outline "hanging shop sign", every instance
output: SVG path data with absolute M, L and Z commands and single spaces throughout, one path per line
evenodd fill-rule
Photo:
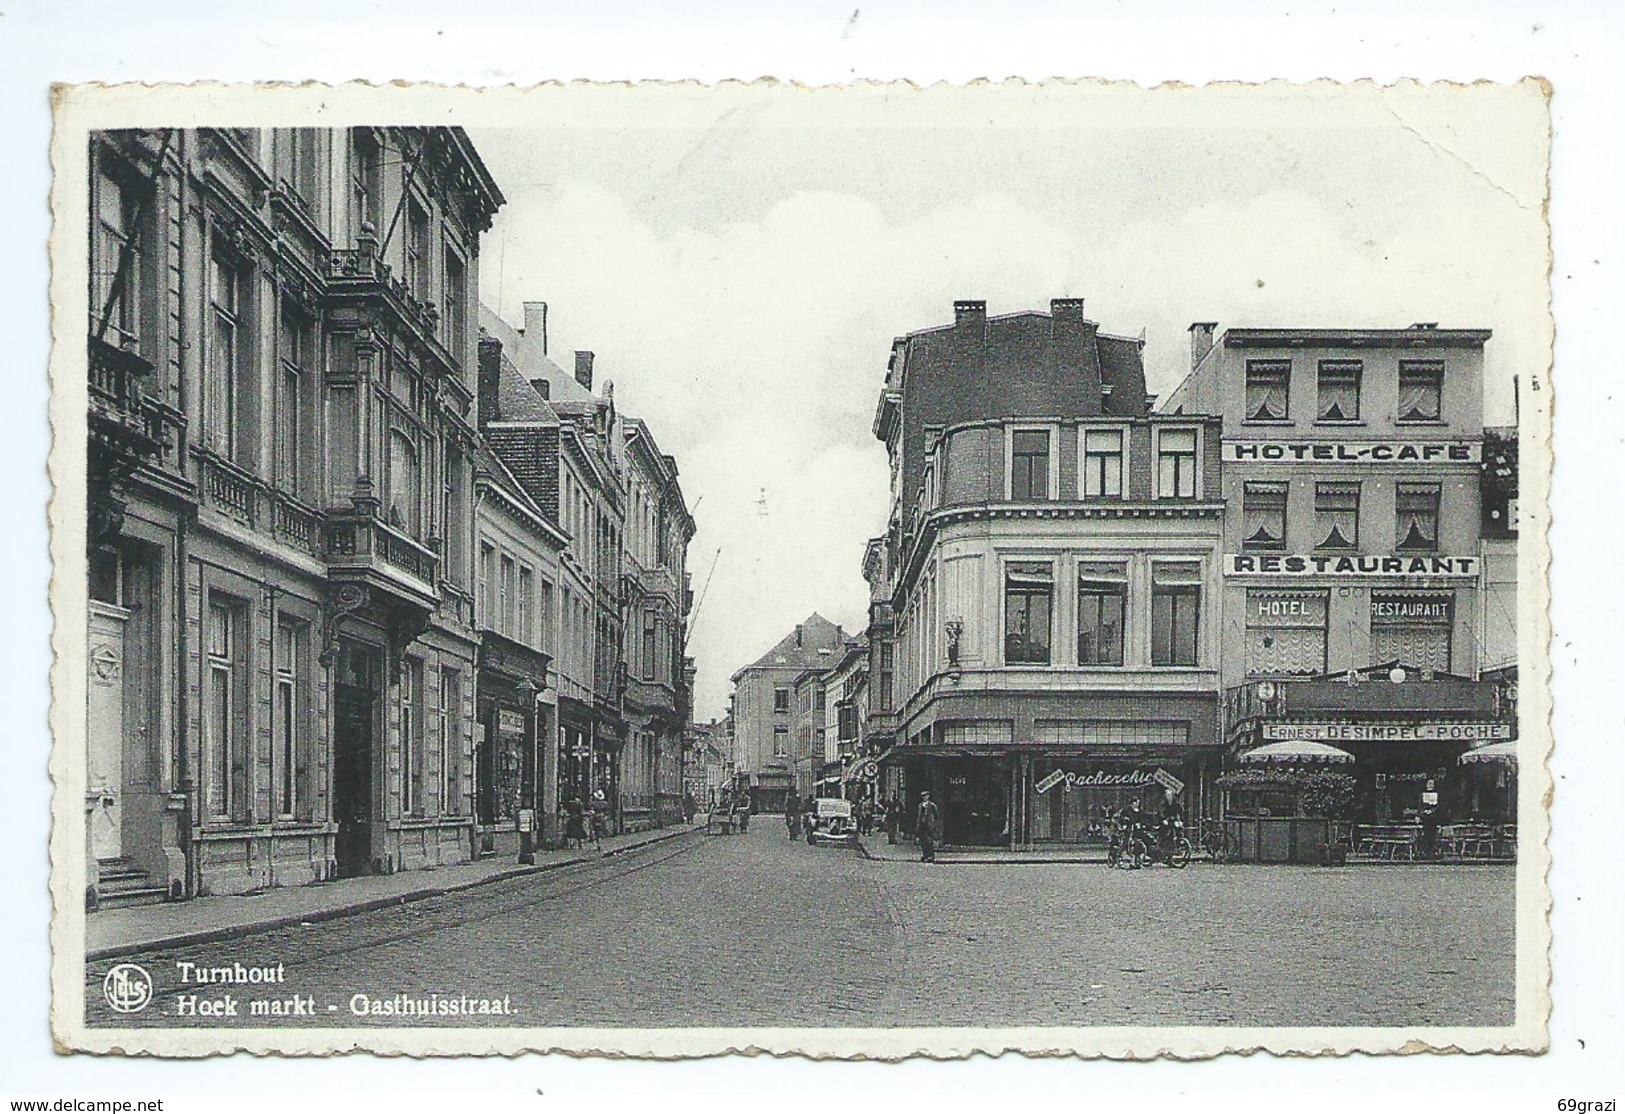
M 1182 792 L 1185 786 L 1182 781 L 1159 767 L 1153 774 L 1153 780 L 1166 790 L 1170 797 L 1176 796 Z
M 1452 622 L 1454 597 L 1449 594 L 1430 595 L 1426 596 L 1382 594 L 1374 592 L 1371 597 L 1370 614 L 1373 620 L 1386 624 L 1447 625 Z
M 1037 782 L 1034 787 L 1036 792 L 1043 793 L 1065 782 L 1066 789 L 1097 787 L 1140 787 L 1155 784 L 1165 784 L 1156 776 L 1160 774 L 1172 778 L 1159 769 L 1155 772 L 1143 770 L 1123 771 L 1094 771 L 1085 773 L 1056 769 Z
M 1246 553 L 1225 555 L 1225 574 L 1235 576 L 1262 575 L 1355 577 L 1406 577 L 1419 576 L 1473 578 L 1479 575 L 1479 558 L 1470 556 L 1287 554 Z
M 1233 440 L 1224 442 L 1222 460 L 1227 463 L 1313 463 L 1318 462 L 1351 464 L 1428 463 L 1475 464 L 1481 461 L 1481 444 L 1476 442 L 1414 441 L 1353 441 Z
M 519 712 L 509 709 L 498 709 L 497 723 L 499 734 L 507 736 L 515 735 L 522 736 L 525 731 L 525 725 L 524 716 Z
M 1512 738 L 1512 725 L 1504 723 L 1464 722 L 1384 723 L 1329 723 L 1296 722 L 1263 724 L 1263 739 L 1274 741 L 1303 740 L 1320 742 L 1435 741 L 1477 742 Z

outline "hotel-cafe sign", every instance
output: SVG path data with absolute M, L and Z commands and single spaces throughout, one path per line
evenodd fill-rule
M 1270 463 L 1305 464 L 1324 463 L 1350 465 L 1363 464 L 1478 464 L 1481 460 L 1481 443 L 1464 441 L 1338 441 L 1237 439 L 1223 441 L 1222 460 L 1227 464 Z

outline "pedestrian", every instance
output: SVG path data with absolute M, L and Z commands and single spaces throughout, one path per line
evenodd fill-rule
M 588 834 L 585 809 L 581 801 L 572 795 L 565 804 L 566 822 L 565 834 L 567 847 L 572 845 L 577 848 L 583 847 Z
M 872 806 L 867 796 L 861 796 L 856 804 L 858 831 L 861 836 L 867 836 L 871 834 L 872 824 Z
M 792 794 L 787 798 L 785 808 L 785 818 L 790 841 L 795 842 L 800 837 L 801 819 L 799 805 Z
M 590 811 L 591 831 L 596 850 L 602 851 L 602 839 L 608 834 L 609 820 L 609 804 L 606 792 L 601 788 L 594 790 Z
M 934 862 L 941 818 L 940 813 L 929 792 L 925 791 L 920 794 L 920 800 L 916 817 L 916 826 L 921 853 L 921 862 Z
M 888 844 L 893 845 L 897 844 L 899 831 L 902 821 L 903 806 L 901 801 L 895 793 L 885 804 L 884 821 Z

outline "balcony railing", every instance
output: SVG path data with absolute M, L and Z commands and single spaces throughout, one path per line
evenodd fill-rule
M 153 366 L 137 353 L 125 350 L 94 336 L 87 338 L 89 409 L 92 435 L 109 447 L 162 466 L 175 467 L 173 452 L 180 443 L 183 426 L 181 415 L 145 393 L 141 385 L 153 372 Z
M 375 573 L 393 579 L 404 576 L 416 582 L 410 585 L 430 606 L 438 606 L 439 600 L 436 584 L 440 556 L 435 550 L 412 539 L 366 511 L 329 511 L 324 529 L 324 551 L 330 567 L 334 572 Z
M 347 286 L 354 292 L 358 286 L 361 293 L 375 292 L 383 295 L 403 320 L 415 329 L 421 339 L 432 347 L 450 367 L 457 366 L 454 357 L 446 348 L 440 333 L 441 313 L 433 302 L 420 300 L 406 280 L 394 276 L 391 266 L 379 258 L 370 240 L 355 249 L 331 249 L 326 256 L 326 272 L 335 293 L 342 293 Z

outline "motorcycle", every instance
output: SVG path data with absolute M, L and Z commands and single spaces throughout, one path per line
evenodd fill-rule
M 1154 828 L 1113 824 L 1107 852 L 1107 866 L 1135 869 L 1160 862 L 1180 870 L 1189 863 L 1193 849 L 1190 840 L 1185 836 L 1183 819 L 1177 816 L 1163 818 Z

